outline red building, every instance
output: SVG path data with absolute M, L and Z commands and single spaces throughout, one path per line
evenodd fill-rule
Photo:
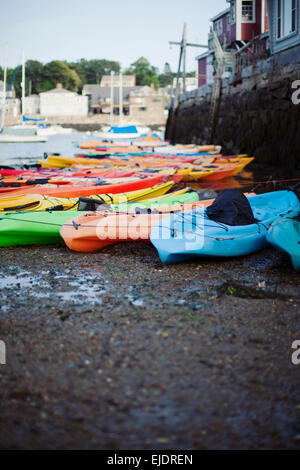
M 237 51 L 254 38 L 259 36 L 268 31 L 268 20 L 267 15 L 266 0 L 227 0 L 230 6 L 211 19 L 212 24 L 212 28 L 215 32 L 223 49 L 227 51 Z M 197 57 L 198 63 L 199 86 L 212 82 L 213 60 L 214 51 L 211 44 L 212 36 L 210 32 L 209 39 L 209 51 Z
M 230 3 L 230 7 L 214 17 L 211 20 L 213 24 L 213 28 L 216 32 L 222 45 L 223 45 L 226 40 L 226 47 L 229 47 L 235 44 L 235 42 L 242 42 L 246 43 L 255 37 L 267 31 L 268 27 L 266 0 L 226 0 Z

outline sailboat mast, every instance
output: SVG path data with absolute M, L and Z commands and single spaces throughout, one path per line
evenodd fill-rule
M 120 124 L 122 123 L 123 113 L 123 79 L 122 72 L 120 72 L 119 75 L 119 118 Z
M 5 116 L 6 108 L 6 89 L 7 71 L 7 65 L 5 60 L 4 71 L 3 90 L 2 102 L 2 106 L 1 123 L 1 127 L 0 129 L 3 129 L 4 127 Z
M 25 67 L 24 50 L 22 53 L 22 104 L 22 118 L 24 117 L 25 113 Z
M 110 93 L 111 91 L 110 104 L 110 125 L 112 128 L 113 123 L 114 105 L 114 71 L 111 71 L 111 88 Z

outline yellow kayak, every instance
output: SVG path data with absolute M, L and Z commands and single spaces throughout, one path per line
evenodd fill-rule
M 185 175 L 183 180 L 186 182 L 197 181 L 213 173 L 213 171 L 211 170 L 194 170 Z
M 254 160 L 254 157 L 249 157 L 247 158 L 242 158 L 240 161 L 240 163 L 236 169 L 233 174 L 233 176 L 239 173 L 249 164 Z
M 34 194 L 25 194 L 21 195 L 0 196 L 0 212 L 24 210 L 46 210 L 55 207 L 60 208 L 60 210 L 77 210 L 79 201 L 79 198 L 64 198 Z M 168 182 L 163 184 L 155 186 L 151 188 L 133 191 L 121 194 L 108 194 L 94 195 L 88 196 L 92 199 L 98 200 L 108 204 L 117 204 L 129 202 L 143 201 L 165 195 L 173 186 L 175 182 Z M 185 188 L 186 189 L 177 192 L 180 194 L 189 191 L 189 188 Z

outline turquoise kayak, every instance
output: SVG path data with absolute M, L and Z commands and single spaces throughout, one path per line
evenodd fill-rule
M 247 225 L 231 226 L 209 219 L 206 213 L 206 209 L 201 208 L 175 214 L 160 221 L 151 231 L 150 240 L 156 248 L 162 261 L 167 264 L 176 263 L 199 257 L 229 257 L 246 255 L 262 249 L 267 245 L 267 231 L 277 217 L 286 215 L 291 211 L 296 209 L 300 210 L 300 204 L 296 195 L 291 191 L 278 191 L 254 196 L 248 198 L 256 223 Z
M 271 244 L 276 248 L 287 253 L 290 256 L 292 264 L 295 270 L 300 270 L 300 210 L 298 209 L 289 213 L 283 217 L 278 217 L 273 223 L 269 229 L 267 236 L 267 241 Z

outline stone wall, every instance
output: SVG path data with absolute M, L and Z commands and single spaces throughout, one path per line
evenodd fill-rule
M 292 99 L 293 90 L 292 85 L 293 81 L 300 79 L 300 46 L 297 51 L 287 51 L 258 64 L 244 69 L 241 79 L 237 82 L 234 77 L 223 82 L 217 125 L 215 130 L 213 142 L 222 145 L 225 154 L 246 153 L 256 157 L 257 162 L 280 166 L 287 169 L 300 171 L 300 105 L 293 104 Z M 166 137 L 174 142 L 195 143 L 203 144 L 210 143 L 212 132 L 212 116 L 211 89 L 204 87 L 181 97 L 179 105 L 174 112 L 170 112 L 167 124 Z

